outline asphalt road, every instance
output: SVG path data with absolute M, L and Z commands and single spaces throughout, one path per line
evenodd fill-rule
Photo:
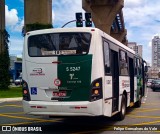
M 61 134 L 109 134 L 130 133 L 128 134 L 143 133 L 160 133 L 160 91 L 154 92 L 150 89 L 148 87 L 148 90 L 145 98 L 143 98 L 143 103 L 141 107 L 142 108 L 128 108 L 126 118 L 122 121 L 116 121 L 115 117 L 109 118 L 103 118 L 101 117 L 97 118 L 93 117 L 89 118 L 90 117 L 58 118 L 52 118 L 37 116 L 25 115 L 23 112 L 22 105 L 21 101 L 11 102 L 0 102 L 0 130 L 8 130 L 8 132 L 11 128 L 12 132 L 10 133 L 22 133 L 22 131 L 29 133 L 32 131 L 36 131 L 40 132 L 45 133 Z M 5 132 L 0 132 L 1 133 L 7 133 Z M 126 131 L 129 130 L 131 131 Z

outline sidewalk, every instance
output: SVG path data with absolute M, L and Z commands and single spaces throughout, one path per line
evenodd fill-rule
M 18 97 L 16 98 L 0 98 L 0 103 L 5 102 L 20 101 L 22 101 L 22 97 Z

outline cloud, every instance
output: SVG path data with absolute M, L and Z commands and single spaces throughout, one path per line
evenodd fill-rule
M 18 32 L 22 32 L 22 29 L 24 25 L 24 17 L 21 21 L 20 19 L 19 22 L 11 28 L 13 29 L 11 30 Z
M 13 36 L 8 40 L 10 40 L 9 47 L 10 56 L 11 55 L 15 54 L 18 55 L 22 55 L 23 43 L 23 38 L 18 38 L 14 36 L 13 38 Z
M 54 14 L 53 21 L 53 26 L 56 27 L 60 27 L 64 25 L 66 23 L 72 20 L 75 20 L 75 13 L 78 12 L 84 12 L 84 10 L 82 8 L 82 1 L 80 0 L 62 0 L 64 1 L 60 0 L 62 1 L 56 0 L 54 0 L 53 3 L 53 16 Z M 75 23 L 71 23 L 73 24 L 69 24 L 73 27 L 74 25 L 75 27 Z M 69 25 L 65 26 L 68 27 Z
M 160 25 L 159 27 L 160 21 L 160 5 L 157 0 L 151 0 L 153 1 L 147 0 L 125 0 L 124 3 L 123 13 L 124 15 L 125 26 L 127 30 L 127 37 L 129 41 L 133 41 L 138 43 L 136 44 L 142 44 L 143 46 L 143 59 L 149 59 L 150 61 L 151 64 L 151 57 L 150 59 L 148 58 L 152 56 L 151 55 L 151 43 L 153 36 L 159 32 L 160 30 Z
M 13 9 L 9 10 L 7 5 L 5 5 L 5 14 L 6 26 L 12 26 L 16 24 L 17 22 L 18 24 L 18 13 L 16 9 Z
M 24 16 L 21 20 L 18 16 L 18 11 L 15 9 L 11 9 L 10 11 L 7 5 L 5 5 L 5 15 L 6 25 L 8 29 L 12 32 L 21 32 L 22 30 L 23 25 L 24 27 Z
M 126 7 L 130 7 L 131 8 L 135 7 L 140 6 L 144 3 L 145 0 L 124 0 L 124 3 Z

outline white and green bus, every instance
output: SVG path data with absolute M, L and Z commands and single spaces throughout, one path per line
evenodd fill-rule
M 26 114 L 56 116 L 105 116 L 110 117 L 117 114 L 119 121 L 124 119 L 127 107 L 135 105 L 139 107 L 141 106 L 141 100 L 144 95 L 145 88 L 144 83 L 145 72 L 143 59 L 140 57 L 132 50 L 100 30 L 96 28 L 62 28 L 58 29 L 50 29 L 33 31 L 26 34 L 24 43 L 23 54 L 23 70 L 22 74 L 23 80 L 23 107 Z

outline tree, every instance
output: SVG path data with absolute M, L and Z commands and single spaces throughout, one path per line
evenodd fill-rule
M 8 88 L 10 84 L 10 76 L 9 71 L 10 61 L 8 48 L 9 38 L 10 36 L 6 30 L 2 31 L 0 31 L 3 37 L 4 43 L 4 48 L 2 52 L 0 54 L 0 89 L 8 89 Z

